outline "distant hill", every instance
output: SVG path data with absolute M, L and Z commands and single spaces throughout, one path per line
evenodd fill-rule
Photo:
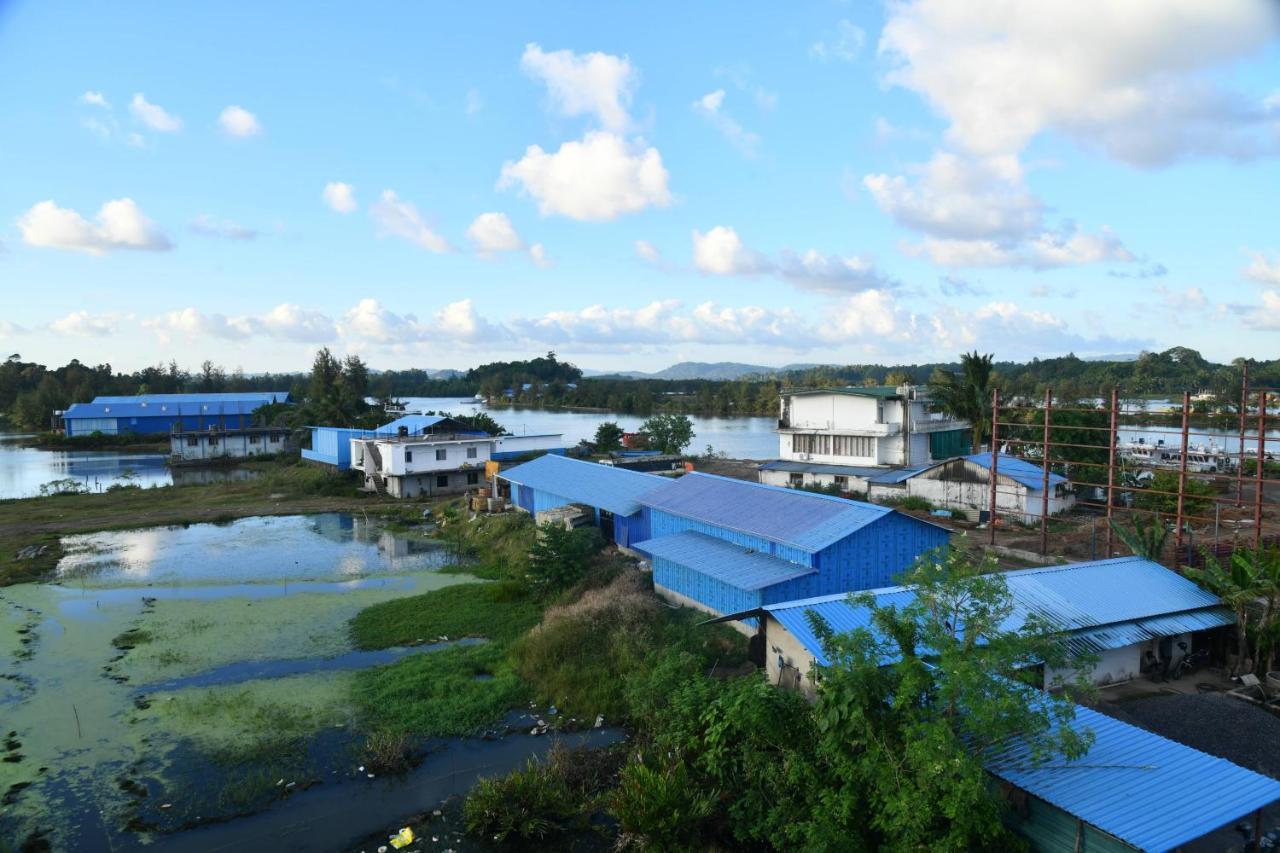
M 598 371 L 584 371 L 585 375 L 596 377 L 675 380 L 735 380 L 750 376 L 770 376 L 795 370 L 806 370 L 820 365 L 812 364 L 794 364 L 778 367 L 732 362 L 680 362 L 657 372 L 649 373 L 637 371 L 608 372 Z

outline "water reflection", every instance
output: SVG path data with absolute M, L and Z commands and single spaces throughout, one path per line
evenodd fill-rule
M 63 539 L 64 555 L 56 569 L 57 578 L 65 584 L 122 585 L 147 584 L 269 584 L 284 581 L 332 581 L 440 567 L 450 561 L 442 546 L 416 532 L 398 533 L 387 530 L 382 523 L 342 512 L 303 516 L 254 517 L 223 524 L 199 524 L 69 536 Z

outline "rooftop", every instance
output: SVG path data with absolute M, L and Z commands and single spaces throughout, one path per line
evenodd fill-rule
M 811 552 L 817 552 L 893 512 L 890 508 L 842 498 L 694 472 L 665 483 L 643 497 L 640 502 L 650 508 L 763 538 Z
M 64 419 L 111 417 L 147 417 L 231 415 L 249 414 L 261 406 L 277 402 L 289 402 L 289 393 L 285 391 L 256 392 L 169 394 L 149 394 L 130 396 L 100 396 L 88 403 L 75 403 L 63 412 Z
M 665 477 L 549 454 L 498 473 L 502 479 L 556 495 L 570 501 L 600 508 L 618 515 L 631 516 L 642 509 L 639 498 L 664 482 Z
M 838 386 L 807 389 L 796 389 L 782 392 L 782 396 L 793 396 L 835 394 L 883 399 L 900 399 L 903 395 L 899 387 L 891 386 Z
M 635 543 L 636 548 L 653 556 L 669 560 L 742 590 L 756 590 L 816 572 L 813 568 L 788 561 L 693 531 L 686 531 L 672 535 Z
M 896 483 L 932 466 L 926 465 L 907 467 L 881 466 L 848 466 L 836 464 L 814 463 L 791 460 L 771 460 L 760 465 L 758 470 L 833 475 L 863 478 L 876 483 Z
M 1042 489 L 1044 480 L 1043 466 L 1005 453 L 1000 453 L 996 464 L 997 476 L 1005 476 L 1031 489 Z M 964 459 L 989 470 L 992 465 L 992 455 L 989 451 L 963 457 Z M 1049 475 L 1050 488 L 1069 482 L 1067 478 L 1051 471 Z

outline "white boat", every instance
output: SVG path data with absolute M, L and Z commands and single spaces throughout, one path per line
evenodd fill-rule
M 1138 465 L 1163 468 L 1182 469 L 1182 454 L 1180 448 L 1169 445 L 1162 438 L 1148 443 L 1143 437 L 1134 441 L 1121 444 L 1117 447 L 1117 454 L 1121 460 Z M 1217 473 L 1236 469 L 1236 460 L 1214 441 L 1207 444 L 1190 444 L 1187 449 L 1186 470 L 1196 473 Z

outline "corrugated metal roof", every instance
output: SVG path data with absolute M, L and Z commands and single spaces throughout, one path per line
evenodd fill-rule
M 1280 782 L 1091 710 L 1077 706 L 1073 728 L 1092 731 L 1095 741 L 1087 754 L 1074 762 L 1053 761 L 1037 766 L 1030 763 L 1030 751 L 1024 743 L 1003 750 L 986 764 L 989 772 L 1143 851 L 1169 851 L 1233 822 L 1280 799 Z
M 685 531 L 680 533 L 636 543 L 635 547 L 654 556 L 668 560 L 714 578 L 742 590 L 756 590 L 816 572 L 813 568 L 784 560 L 777 557 L 749 549 L 694 531 Z
M 416 414 L 408 414 L 395 419 L 379 427 L 374 431 L 376 435 L 383 436 L 389 435 L 393 436 L 397 434 L 399 427 L 406 427 L 411 435 L 420 433 L 446 419 L 440 416 L 432 416 Z
M 217 393 L 203 394 L 154 394 L 131 396 L 101 396 L 89 403 L 75 403 L 62 414 L 64 419 L 113 417 L 162 417 L 227 415 L 249 414 L 261 406 L 274 402 L 289 402 L 288 391 L 270 392 Z
M 1003 628 L 1014 631 L 1025 623 L 1029 614 L 1035 613 L 1062 630 L 1071 632 L 1081 648 L 1093 651 L 1110 648 L 1119 648 L 1156 637 L 1230 624 L 1235 621 L 1217 597 L 1157 563 L 1137 557 L 1125 557 L 1050 567 L 1003 572 L 1015 609 Z M 869 626 L 869 610 L 849 605 L 846 593 L 769 605 L 765 609 L 791 632 L 820 663 L 828 663 L 805 614 L 811 610 L 824 618 L 837 633 Z M 903 604 L 913 599 L 913 592 L 904 586 L 869 591 L 882 603 Z
M 694 472 L 671 481 L 644 495 L 640 502 L 654 509 L 757 536 L 815 553 L 889 514 L 892 509 L 872 504 L 782 487 L 771 486 Z
M 838 387 L 805 389 L 783 392 L 782 396 L 795 396 L 825 394 L 836 394 L 884 399 L 896 399 L 902 396 L 897 387 L 889 386 L 842 386 Z
M 656 475 L 549 454 L 498 473 L 501 478 L 565 498 L 571 502 L 597 507 L 619 515 L 632 515 L 641 509 L 640 497 L 650 492 L 666 479 Z
M 1033 490 L 1039 490 L 1043 487 L 1044 479 L 1042 466 L 1001 452 L 998 457 L 997 476 L 1005 476 Z M 989 470 L 992 464 L 991 452 L 984 452 L 963 457 L 967 460 Z M 1051 471 L 1049 477 L 1050 488 L 1067 483 L 1067 478 Z
M 758 470 L 803 473 L 828 474 L 865 478 L 869 478 L 886 473 L 892 470 L 884 467 L 862 466 L 849 466 L 833 464 L 803 462 L 792 460 L 773 460 L 760 465 Z

